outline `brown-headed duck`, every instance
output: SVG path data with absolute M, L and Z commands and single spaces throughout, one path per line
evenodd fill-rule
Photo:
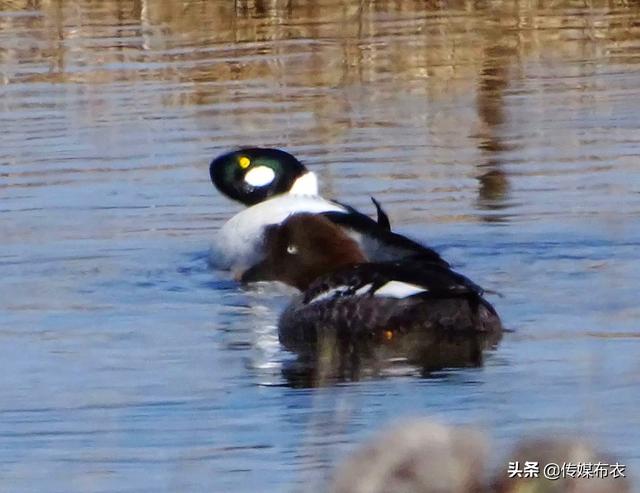
M 295 287 L 303 292 L 285 310 L 279 320 L 279 337 L 285 346 L 295 350 L 308 346 L 312 348 L 328 336 L 344 344 L 392 344 L 397 341 L 421 347 L 446 339 L 490 336 L 494 341 L 502 330 L 501 321 L 493 306 L 483 298 L 483 290 L 467 278 L 445 266 L 428 258 L 383 262 L 370 262 L 358 244 L 341 227 L 322 215 L 302 213 L 290 216 L 280 224 L 267 227 L 263 237 L 265 258 L 242 275 L 242 281 L 275 280 Z

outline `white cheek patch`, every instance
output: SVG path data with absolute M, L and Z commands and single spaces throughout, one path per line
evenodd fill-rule
M 375 296 L 383 296 L 397 298 L 405 298 L 420 293 L 429 291 L 426 288 L 412 284 L 398 281 L 390 281 L 374 292 Z
M 289 192 L 289 193 L 299 195 L 318 195 L 318 184 L 316 175 L 312 172 L 308 172 L 298 178 L 293 184 Z
M 254 187 L 261 187 L 270 184 L 274 180 L 275 176 L 275 172 L 270 168 L 266 166 L 258 166 L 253 168 L 247 172 L 244 178 L 245 182 Z

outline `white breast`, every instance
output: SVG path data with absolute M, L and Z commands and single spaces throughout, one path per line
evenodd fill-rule
M 238 213 L 225 223 L 217 233 L 211 248 L 210 260 L 213 265 L 219 268 L 243 271 L 258 262 L 262 258 L 261 246 L 263 231 L 266 226 L 280 223 L 292 214 L 301 212 L 318 213 L 331 211 L 348 212 L 345 208 L 335 203 L 318 196 L 312 196 L 293 194 L 283 194 L 252 206 Z

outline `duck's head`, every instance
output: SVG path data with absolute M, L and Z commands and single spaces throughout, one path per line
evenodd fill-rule
M 317 178 L 301 162 L 292 155 L 282 150 L 269 148 L 244 148 L 216 157 L 210 164 L 210 177 L 217 189 L 228 197 L 247 205 L 253 205 L 276 195 L 284 193 L 295 193 L 309 195 L 317 195 Z
M 340 267 L 351 264 L 365 262 L 366 258 L 355 241 L 348 236 L 343 230 L 321 215 L 301 213 L 288 217 L 283 223 L 266 227 L 264 235 L 264 246 L 265 256 L 263 260 L 245 272 L 240 279 L 244 282 L 267 281 L 280 281 L 304 291 L 317 277 L 332 272 Z

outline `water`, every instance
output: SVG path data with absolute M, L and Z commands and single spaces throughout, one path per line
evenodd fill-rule
M 363 2 L 347 6 L 337 2 L 219 2 L 61 1 L 0 2 L 0 218 L 0 310 L 0 490 L 14 492 L 313 491 L 348 451 L 377 430 L 405 416 L 434 416 L 448 423 L 470 423 L 485 428 L 500 446 L 499 455 L 520 436 L 548 430 L 575 431 L 589 436 L 620 457 L 633 475 L 640 468 L 639 359 L 640 137 L 640 8 L 636 2 L 485 3 Z M 285 371 L 291 356 L 279 349 L 274 322 L 288 297 L 241 289 L 223 272 L 210 271 L 206 261 L 209 242 L 222 222 L 240 209 L 215 192 L 208 181 L 208 160 L 235 145 L 281 146 L 303 158 L 320 176 L 323 192 L 371 213 L 370 194 L 385 204 L 395 228 L 435 247 L 471 278 L 504 296 L 490 298 L 512 330 L 482 368 L 444 371 L 426 379 L 406 373 L 313 389 L 292 387 Z

